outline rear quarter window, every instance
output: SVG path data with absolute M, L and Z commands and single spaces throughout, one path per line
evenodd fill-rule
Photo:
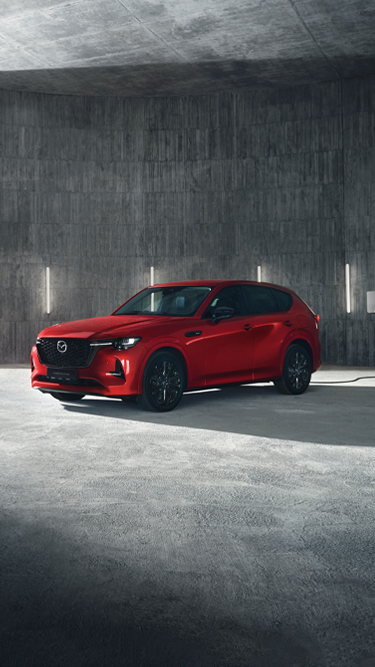
M 288 293 L 278 289 L 270 288 L 274 296 L 278 306 L 279 311 L 284 312 L 289 311 L 293 303 L 293 299 L 292 295 Z

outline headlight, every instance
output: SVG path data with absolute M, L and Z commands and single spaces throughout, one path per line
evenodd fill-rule
M 113 346 L 118 350 L 125 350 L 134 347 L 141 339 L 141 337 L 130 337 L 128 338 L 118 338 L 113 342 Z

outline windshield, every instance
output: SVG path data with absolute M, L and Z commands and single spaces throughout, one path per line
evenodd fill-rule
M 166 286 L 164 287 L 151 287 L 144 290 L 130 300 L 116 311 L 113 315 L 138 314 L 143 314 L 169 316 L 179 316 L 186 317 L 193 316 L 210 292 L 211 287 L 193 286 Z

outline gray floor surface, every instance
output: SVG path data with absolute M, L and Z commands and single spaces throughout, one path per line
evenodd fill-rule
M 0 372 L 0 661 L 1 667 L 375 667 L 375 369 L 324 369 L 313 375 L 313 383 L 303 396 L 280 396 L 270 383 L 186 394 L 177 410 L 163 415 L 143 412 L 134 404 L 88 397 L 76 404 L 61 403 L 30 388 L 28 368 L 1 367 Z

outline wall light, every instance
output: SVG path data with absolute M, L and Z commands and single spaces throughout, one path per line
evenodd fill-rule
M 375 313 L 375 291 L 367 291 L 367 313 Z
M 47 314 L 50 314 L 50 268 L 46 266 L 46 310 Z
M 258 265 L 257 268 L 257 281 L 260 282 L 262 281 L 262 275 L 261 277 L 262 270 L 261 266 Z
M 154 268 L 152 265 L 150 268 L 150 285 L 153 286 L 154 284 Z M 154 293 L 152 293 L 151 296 L 151 312 L 154 312 Z
M 350 290 L 350 265 L 347 263 L 345 266 L 345 275 L 346 295 L 346 312 L 349 313 L 351 312 Z

